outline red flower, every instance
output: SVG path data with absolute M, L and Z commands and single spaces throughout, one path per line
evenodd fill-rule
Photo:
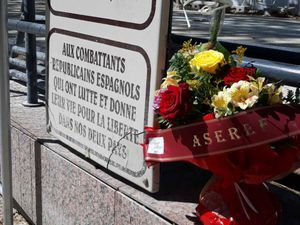
M 180 83 L 179 86 L 175 86 L 171 85 L 164 91 L 160 92 L 160 99 L 161 97 L 160 106 L 158 112 L 162 117 L 171 123 L 174 123 L 176 118 L 178 118 L 183 116 L 189 112 L 192 106 L 190 102 L 190 94 L 189 85 L 186 83 Z
M 205 115 L 202 117 L 202 119 L 203 121 L 207 121 L 215 119 L 215 117 L 213 113 L 209 113 Z
M 232 67 L 234 68 L 229 68 L 225 73 L 224 81 L 225 85 L 229 85 L 233 83 L 237 82 L 241 80 L 245 80 L 248 81 L 249 79 L 248 75 L 249 76 L 254 76 L 256 72 L 256 68 L 254 67 L 245 68 L 243 67 Z

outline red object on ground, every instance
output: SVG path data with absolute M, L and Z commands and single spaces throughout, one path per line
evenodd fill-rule
M 298 166 L 300 153 L 300 109 L 286 105 L 276 105 L 270 107 L 258 108 L 219 120 L 214 119 L 208 115 L 202 122 L 172 129 L 159 130 L 148 129 L 146 133 L 146 141 L 144 145 L 144 151 L 146 162 L 167 162 L 185 160 L 212 172 L 214 176 L 201 192 L 198 206 L 196 210 L 199 220 L 205 225 L 276 225 L 281 211 L 279 204 L 263 182 L 274 179 L 287 174 Z M 160 150 L 159 154 L 152 150 Z
M 202 223 L 204 225 L 277 225 L 281 210 L 280 206 L 276 199 L 264 184 L 254 184 L 236 183 L 225 186 L 222 178 L 213 177 L 208 183 L 202 191 L 200 195 L 199 204 L 196 209 L 198 218 Z
M 236 225 L 276 225 L 281 211 L 279 204 L 268 188 L 262 183 L 287 173 L 292 170 L 297 163 L 300 152 L 299 136 L 287 140 L 276 145 L 276 151 L 267 145 L 222 154 L 193 160 L 193 163 L 216 174 L 201 192 L 198 206 L 196 209 L 199 220 L 205 225 L 221 225 L 225 224 Z

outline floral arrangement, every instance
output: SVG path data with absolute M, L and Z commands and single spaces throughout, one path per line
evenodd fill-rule
M 192 44 L 191 40 L 184 43 L 182 48 L 172 57 L 166 78 L 164 78 L 159 90 L 155 93 L 154 108 L 155 112 L 160 116 L 159 121 L 163 126 L 168 127 L 185 124 L 209 118 L 218 118 L 232 115 L 253 107 L 271 105 L 281 103 L 283 99 L 282 92 L 282 87 L 277 83 L 269 83 L 266 78 L 262 76 L 258 69 L 250 64 L 242 67 L 242 62 L 246 49 L 241 46 L 230 54 L 225 48 L 218 44 L 215 49 L 208 49 L 208 44 Z
M 151 164 L 164 162 L 187 161 L 203 169 L 207 169 L 213 173 L 212 177 L 202 190 L 199 197 L 199 203 L 196 209 L 196 214 L 202 225 L 277 225 L 281 209 L 280 205 L 264 183 L 299 167 L 300 150 L 300 108 L 293 103 L 300 104 L 300 90 L 288 92 L 287 97 L 283 97 L 281 82 L 274 82 L 265 78 L 259 70 L 250 63 L 243 65 L 243 58 L 247 48 L 240 46 L 235 50 L 230 52 L 217 42 L 217 38 L 226 6 L 228 0 L 222 0 L 214 11 L 211 26 L 211 35 L 208 43 L 194 44 L 191 40 L 183 43 L 182 48 L 174 54 L 170 61 L 166 76 L 155 94 L 153 108 L 158 117 L 161 129 L 147 127 L 144 146 L 144 156 L 147 163 Z
M 154 110 L 158 115 L 158 120 L 162 129 L 154 129 L 146 131 L 145 158 L 147 162 L 169 162 L 183 160 L 210 171 L 214 174 L 211 179 L 202 190 L 199 199 L 199 203 L 196 209 L 196 214 L 201 224 L 206 225 L 277 225 L 280 212 L 280 205 L 266 186 L 264 182 L 285 174 L 296 168 L 299 161 L 300 151 L 299 133 L 300 135 L 300 108 L 292 105 L 300 102 L 300 92 L 298 88 L 295 93 L 289 91 L 287 97 L 283 97 L 281 82 L 272 82 L 263 77 L 259 70 L 250 64 L 241 66 L 246 49 L 241 46 L 234 50 L 231 54 L 218 43 L 212 48 L 211 43 L 197 44 L 187 41 L 183 46 L 171 59 L 167 75 L 162 81 L 160 89 L 156 91 L 154 99 Z

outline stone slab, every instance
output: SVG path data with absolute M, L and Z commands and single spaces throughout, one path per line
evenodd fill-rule
M 18 203 L 30 218 L 38 225 L 54 224 L 86 224 L 86 221 L 96 224 L 117 224 L 121 221 L 125 224 L 136 224 L 145 222 L 144 218 L 151 224 L 173 224 L 185 224 L 190 225 L 195 224 L 196 218 L 194 214 L 199 194 L 209 175 L 198 168 L 188 164 L 163 164 L 161 174 L 162 180 L 161 189 L 158 194 L 150 194 L 116 175 L 110 173 L 104 168 L 96 165 L 82 155 L 77 153 L 54 138 L 47 134 L 45 126 L 45 107 L 35 108 L 25 108 L 20 104 L 25 100 L 24 87 L 11 81 L 11 89 L 12 135 L 18 137 L 13 140 L 13 153 L 14 183 L 17 188 L 15 193 Z M 289 223 L 282 222 L 281 225 L 296 224 L 300 221 L 299 215 L 293 212 L 300 207 L 300 198 L 298 194 L 293 195 L 293 201 L 286 201 L 291 191 L 278 187 L 278 194 L 283 204 L 284 216 L 284 221 L 293 221 Z M 23 185 L 27 186 L 24 190 L 20 190 Z M 139 214 L 143 218 L 135 218 Z M 29 190 L 35 187 L 37 191 Z M 30 162 L 34 165 L 29 166 Z
M 20 213 L 18 213 L 14 208 L 13 213 L 13 224 L 16 225 L 29 225 L 29 224 L 25 219 L 25 217 L 24 219 Z M 3 197 L 4 196 L 0 195 L 0 224 L 2 225 L 3 223 Z
M 43 225 L 63 224 L 68 225 L 93 224 L 114 224 L 114 190 L 93 177 L 56 154 L 50 151 L 45 147 L 41 147 L 41 172 L 42 184 L 41 188 L 42 218 Z
M 144 206 L 140 204 L 121 193 L 117 192 L 115 198 L 115 224 L 121 224 L 142 225 L 147 225 L 151 224 L 160 225 L 170 225 L 171 223 L 163 219 L 156 214 L 152 212 Z
M 35 158 L 34 151 L 35 151 L 34 144 L 34 140 L 24 134 L 15 128 L 12 128 L 11 132 L 12 142 L 12 165 L 13 187 L 13 194 L 14 198 L 19 204 L 23 206 L 23 211 L 30 217 L 32 221 L 36 221 L 36 204 L 35 200 L 36 192 L 35 162 Z

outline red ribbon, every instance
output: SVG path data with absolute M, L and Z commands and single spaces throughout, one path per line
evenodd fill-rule
M 232 152 L 237 150 L 250 148 L 267 144 L 295 136 L 300 134 L 300 109 L 294 106 L 281 104 L 277 105 L 257 108 L 239 113 L 233 116 L 202 122 L 192 124 L 163 130 L 150 129 L 146 129 L 144 152 L 145 160 L 150 163 L 157 162 L 168 162 L 185 160 L 190 161 L 196 158 L 200 158 L 212 155 L 216 155 L 228 152 Z

